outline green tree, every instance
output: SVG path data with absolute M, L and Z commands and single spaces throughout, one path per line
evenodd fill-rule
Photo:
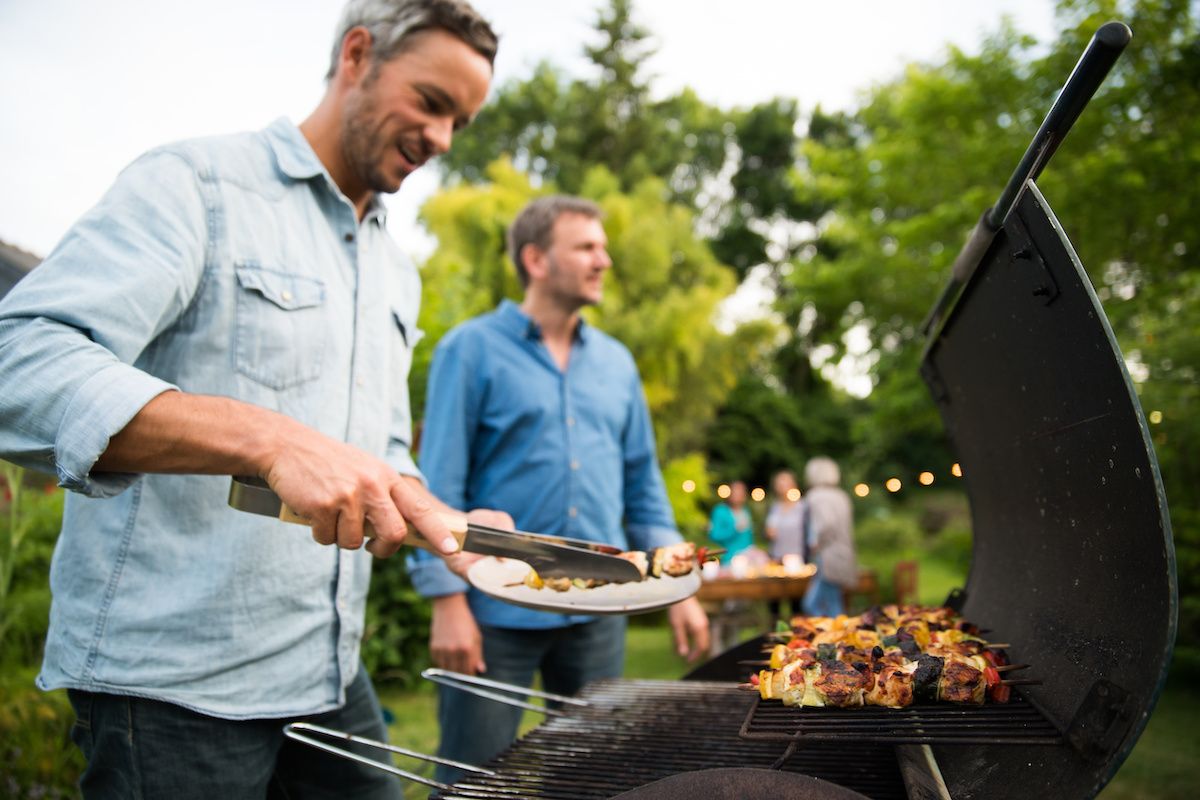
M 614 268 L 601 305 L 584 311 L 589 322 L 613 334 L 631 350 L 639 366 L 664 461 L 703 451 L 706 433 L 721 403 L 745 364 L 752 361 L 772 327 L 767 323 L 752 324 L 725 335 L 714 326 L 718 305 L 734 289 L 733 271 L 718 262 L 695 232 L 694 211 L 665 200 L 660 181 L 649 177 L 627 194 L 605 166 L 591 167 L 581 185 L 581 192 L 602 206 Z M 505 160 L 489 165 L 486 184 L 460 185 L 442 192 L 429 200 L 421 213 L 440 245 L 424 267 L 425 297 L 421 320 L 427 341 L 435 341 L 456 323 L 491 309 L 504 297 L 520 300 L 521 293 L 514 269 L 504 252 L 504 231 L 521 208 L 541 191 Z M 426 347 L 414 367 L 413 387 L 423 386 L 432 349 Z
M 1068 0 L 1057 7 L 1061 35 L 1037 56 L 1033 40 L 1004 23 L 973 56 L 951 47 L 940 63 L 911 65 L 896 79 L 873 89 L 859 109 L 844 116 L 814 113 L 798 159 L 795 185 L 816 212 L 811 239 L 779 274 L 778 310 L 794 334 L 792 349 L 830 375 L 841 365 L 864 370 L 874 383 L 866 413 L 857 417 L 852 435 L 861 469 L 873 477 L 898 468 L 918 469 L 945 452 L 940 422 L 916 371 L 923 340 L 917 327 L 945 281 L 950 264 L 980 213 L 993 203 L 1093 31 L 1110 18 L 1126 19 L 1135 33 L 1132 42 L 1039 181 L 1089 272 L 1132 369 L 1145 409 L 1162 413 L 1153 430 L 1172 511 L 1179 558 L 1185 635 L 1200 638 L 1200 467 L 1192 455 L 1200 444 L 1200 422 L 1196 421 L 1200 280 L 1197 276 L 1200 197 L 1200 53 L 1194 4 L 1172 0 L 1145 0 L 1120 4 L 1098 0 Z
M 590 167 L 603 166 L 618 179 L 621 189 L 629 190 L 650 176 L 661 179 L 676 199 L 693 200 L 701 191 L 705 177 L 715 175 L 725 162 L 730 133 L 726 114 L 701 102 L 690 89 L 660 101 L 652 98 L 643 67 L 652 50 L 646 45 L 647 31 L 633 20 L 632 0 L 612 0 L 610 7 L 599 12 L 595 27 L 601 41 L 584 52 L 595 68 L 592 78 L 567 81 L 556 67 L 542 63 L 530 78 L 507 83 L 476 122 L 456 137 L 454 149 L 440 160 L 447 173 L 475 183 L 485 179 L 485 165 L 506 156 L 522 171 L 567 193 L 581 194 Z

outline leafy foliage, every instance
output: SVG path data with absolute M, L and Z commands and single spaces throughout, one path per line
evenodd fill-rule
M 718 262 L 694 230 L 694 215 L 687 207 L 666 201 L 659 180 L 647 179 L 626 193 L 606 167 L 592 167 L 582 186 L 582 193 L 602 206 L 614 267 L 601 305 L 584 311 L 588 322 L 614 335 L 630 349 L 637 361 L 655 426 L 660 454 L 665 461 L 703 450 L 706 432 L 739 372 L 772 330 L 769 323 L 749 324 L 728 335 L 714 327 L 718 305 L 734 288 L 733 272 Z M 504 231 L 521 208 L 539 192 L 528 179 L 503 159 L 489 166 L 486 183 L 459 186 L 443 191 L 427 202 L 421 213 L 440 244 L 423 269 L 426 295 L 421 321 L 428 342 L 435 341 L 453 325 L 492 308 L 505 296 L 519 301 L 520 291 L 514 270 L 504 254 Z M 414 363 L 413 390 L 425 383 L 431 351 L 428 347 Z
M 421 671 L 429 666 L 428 636 L 431 617 L 431 603 L 419 595 L 413 587 L 400 557 L 375 563 L 367 606 L 361 655 L 374 681 L 408 688 L 418 683 Z
M 50 601 L 48 578 L 51 556 L 61 525 L 63 493 L 52 487 L 44 491 L 20 468 L 0 460 L 0 491 L 5 499 L 0 505 L 0 765 L 0 796 L 17 798 L 63 798 L 75 796 L 74 785 L 82 770 L 82 757 L 67 736 L 74 715 L 63 691 L 44 693 L 34 685 L 47 630 Z
M 1198 398 L 1200 275 L 1197 270 L 1200 151 L 1200 46 L 1193 3 L 1156 0 L 1119 4 L 1097 0 L 1071 0 L 1059 4 L 1060 37 L 1038 56 L 1032 39 L 1003 24 L 974 57 L 952 48 L 941 63 L 910 65 L 899 78 L 875 88 L 854 115 L 813 115 L 798 165 L 803 185 L 827 210 L 811 220 L 817 233 L 780 274 L 778 310 L 797 333 L 793 344 L 831 377 L 846 364 L 866 369 L 874 385 L 864 414 L 856 419 L 852 437 L 860 471 L 873 476 L 949 461 L 939 422 L 916 370 L 923 341 L 917 329 L 967 231 L 996 197 L 1092 33 L 1109 18 L 1127 19 L 1135 34 L 1132 42 L 1039 181 L 1086 266 L 1133 371 L 1144 408 L 1162 413 L 1153 433 L 1173 514 L 1180 565 L 1195 562 L 1197 510 L 1200 506 L 1200 468 L 1190 455 L 1200 443 L 1195 411 Z M 1200 636 L 1199 577 L 1181 568 L 1182 631 L 1191 641 Z

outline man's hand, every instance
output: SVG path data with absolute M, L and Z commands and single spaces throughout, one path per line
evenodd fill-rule
M 672 629 L 675 648 L 678 655 L 692 662 L 708 651 L 710 644 L 709 621 L 697 598 L 691 597 L 668 608 L 668 618 Z
M 486 672 L 482 651 L 482 635 L 466 601 L 466 595 L 461 593 L 435 598 L 432 605 L 433 609 L 430 633 L 430 644 L 431 660 L 434 666 L 470 675 Z
M 417 479 L 399 475 L 386 463 L 350 445 L 337 441 L 299 423 L 291 423 L 286 447 L 274 458 L 262 476 L 288 507 L 311 521 L 313 540 L 325 545 L 334 544 L 347 549 L 358 549 L 364 542 L 364 521 L 370 521 L 376 536 L 366 546 L 373 555 L 382 558 L 395 554 L 406 534 L 409 522 L 445 553 L 456 552 L 458 546 L 448 527 L 437 511 L 436 502 Z

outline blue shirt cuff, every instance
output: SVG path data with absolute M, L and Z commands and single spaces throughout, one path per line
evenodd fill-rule
M 104 368 L 87 379 L 74 394 L 63 417 L 63 422 L 55 441 L 55 461 L 60 487 L 92 497 L 110 497 L 119 494 L 139 479 L 140 474 L 122 473 L 92 473 L 93 466 L 107 448 L 112 437 L 121 431 L 138 412 L 153 398 L 177 387 L 126 364 L 118 363 Z
M 451 571 L 442 558 L 422 553 L 420 556 L 408 555 L 406 563 L 413 586 L 422 597 L 434 598 L 467 592 L 470 587 L 468 582 Z
M 684 540 L 677 530 L 668 527 L 652 525 L 630 524 L 626 523 L 626 531 L 631 550 L 646 550 L 676 544 Z

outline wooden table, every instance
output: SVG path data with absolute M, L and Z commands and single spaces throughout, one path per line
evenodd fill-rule
M 738 628 L 749 627 L 758 632 L 772 628 L 776 620 L 768 618 L 763 602 L 787 600 L 798 601 L 803 597 L 809 582 L 809 577 L 771 577 L 737 578 L 723 576 L 702 582 L 696 596 L 704 606 L 709 615 L 712 641 L 711 653 L 716 654 L 736 643 Z M 856 597 L 866 597 L 872 606 L 880 603 L 880 589 L 877 576 L 873 570 L 861 569 L 857 586 L 843 591 L 844 606 L 848 610 L 861 604 L 853 602 Z
M 802 598 L 810 580 L 806 577 L 773 577 L 761 576 L 752 578 L 721 577 L 703 581 L 696 596 L 702 601 L 745 600 L 777 600 Z
M 705 607 L 710 619 L 711 653 L 717 654 L 736 642 L 738 628 L 749 627 L 757 632 L 773 627 L 774 621 L 766 619 L 764 601 L 797 600 L 803 597 L 809 582 L 808 577 L 772 577 L 762 576 L 750 578 L 721 577 L 703 581 L 696 596 Z

